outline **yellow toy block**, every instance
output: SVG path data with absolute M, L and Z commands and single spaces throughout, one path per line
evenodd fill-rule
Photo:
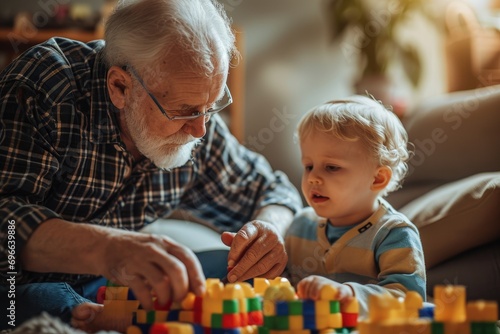
M 342 303 L 341 304 L 341 312 L 344 313 L 359 313 L 359 304 L 357 299 L 355 298 L 351 298 L 351 299 Z
M 332 313 L 327 316 L 328 322 L 328 327 L 331 328 L 342 328 L 343 326 L 341 313 Z
M 179 312 L 179 322 L 190 323 L 190 324 L 194 323 L 194 313 L 193 311 L 183 310 Z
M 444 333 L 447 334 L 471 334 L 471 330 L 470 323 L 468 322 L 445 322 L 444 325 Z
M 230 283 L 225 285 L 222 294 L 222 299 L 226 300 L 235 299 L 241 299 L 245 298 L 243 290 L 240 284 L 238 283 Z
M 142 330 L 138 327 L 133 325 L 131 326 L 129 326 L 126 331 L 126 334 L 143 334 Z
M 299 330 L 303 329 L 303 316 L 301 315 L 290 315 L 289 318 L 289 329 L 292 330 Z
M 316 329 L 320 330 L 329 328 L 328 323 L 328 318 L 327 314 L 324 314 L 320 315 L 316 313 L 315 316 L 315 323 Z
M 315 304 L 315 314 L 318 315 L 324 316 L 330 314 L 330 301 L 328 300 L 318 300 L 314 302 Z
M 254 282 L 253 280 L 254 286 L 254 290 L 255 294 L 261 295 L 265 295 L 264 294 L 266 290 L 270 285 L 269 281 L 267 279 L 258 277 L 259 278 L 254 278 Z
M 162 311 L 158 310 L 156 311 L 155 312 L 155 322 L 163 322 L 167 321 L 168 311 Z
M 431 320 L 429 319 L 422 319 L 418 318 L 420 319 L 411 319 L 407 325 L 405 329 L 407 333 L 412 334 L 430 334 L 432 333 Z
M 222 299 L 216 299 L 204 297 L 202 301 L 202 305 L 203 313 L 207 313 L 211 314 L 215 313 L 222 314 L 223 312 L 223 303 Z
M 320 291 L 320 300 L 336 300 L 337 298 L 338 291 L 334 286 L 328 285 L 326 285 L 322 287 Z
M 255 294 L 254 289 L 251 284 L 250 284 L 246 282 L 243 282 L 239 283 L 243 291 L 245 299 L 246 298 L 256 297 L 255 296 Z
M 190 324 L 178 322 L 169 322 L 168 325 L 168 333 L 171 334 L 194 334 L 194 330 L 192 325 Z
M 245 326 L 241 328 L 241 330 L 240 334 L 258 334 L 258 327 L 253 325 L 248 325 L 250 326 Z
M 127 300 L 128 298 L 129 287 L 121 287 L 107 286 L 105 292 L 105 300 Z
M 224 284 L 218 279 L 209 279 L 206 281 L 210 280 L 206 287 L 206 292 L 205 296 L 207 296 L 210 298 L 218 299 L 222 300 L 223 299 L 222 295 L 223 295 L 224 288 Z
M 466 307 L 467 311 L 467 317 L 468 321 L 473 322 L 497 322 L 498 306 L 497 302 L 480 300 L 472 302 L 468 302 Z
M 370 295 L 368 301 L 369 314 L 369 318 L 370 322 L 375 323 L 379 323 L 393 318 L 400 312 L 396 312 L 399 308 L 397 299 L 391 295 L 387 294 L 380 294 L 378 295 Z M 346 311 L 340 310 L 344 313 Z
M 210 328 L 212 327 L 212 314 L 213 316 L 214 312 L 205 312 L 205 310 L 202 314 L 201 319 L 201 324 L 203 327 Z M 221 314 L 222 312 L 218 313 Z
M 413 319 L 419 318 L 419 311 L 423 306 L 423 299 L 421 295 L 415 291 L 408 291 L 404 300 L 404 304 L 406 316 L 408 318 L 415 318 Z
M 265 299 L 263 301 L 263 315 L 266 316 L 272 316 L 276 315 L 276 312 L 275 303 L 273 300 Z
M 194 308 L 195 294 L 191 292 L 188 292 L 188 293 L 181 303 L 180 306 L 182 310 L 191 310 Z
M 273 286 L 291 286 L 291 284 L 289 280 L 285 278 L 281 277 L 277 277 L 270 281 L 270 285 Z
M 462 322 L 466 321 L 466 297 L 465 286 L 455 286 L 447 285 L 449 286 L 437 285 L 434 289 L 434 301 L 435 305 L 434 316 L 436 322 Z

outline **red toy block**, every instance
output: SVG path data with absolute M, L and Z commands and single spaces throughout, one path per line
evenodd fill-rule
M 222 317 L 222 328 L 234 328 L 241 327 L 241 320 L 239 312 L 234 314 L 223 314 Z
M 167 323 L 156 323 L 152 325 L 150 329 L 149 334 L 169 334 L 169 328 Z
M 349 328 L 356 327 L 357 323 L 358 315 L 358 313 L 342 313 L 342 326 L 345 327 Z
M 102 286 L 100 287 L 99 287 L 96 295 L 96 299 L 97 303 L 102 304 L 104 303 L 106 291 L 107 286 Z
M 250 311 L 252 312 L 248 312 L 248 325 L 253 325 L 262 326 L 264 323 L 263 313 L 260 311 Z

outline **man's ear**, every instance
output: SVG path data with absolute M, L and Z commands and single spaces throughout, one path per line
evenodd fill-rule
M 117 66 L 113 66 L 108 70 L 107 77 L 107 86 L 110 98 L 112 102 L 117 109 L 123 109 L 125 105 L 125 93 L 127 89 L 130 89 L 131 85 L 131 79 L 129 75 L 121 68 Z
M 376 174 L 374 178 L 373 183 L 370 190 L 378 192 L 381 191 L 386 188 L 392 177 L 392 171 L 390 167 L 386 166 L 382 166 L 377 168 Z

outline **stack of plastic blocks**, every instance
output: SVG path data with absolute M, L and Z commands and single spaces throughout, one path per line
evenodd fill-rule
M 336 289 L 331 286 L 326 286 L 321 289 L 319 300 L 302 300 L 298 299 L 293 288 L 287 280 L 283 280 L 281 284 L 275 284 L 270 286 L 265 290 L 263 302 L 264 326 L 259 329 L 259 334 L 310 334 L 319 333 L 323 334 L 332 333 L 349 333 L 353 331 L 357 324 L 357 319 L 359 311 L 358 303 L 356 299 L 346 302 L 341 305 L 339 301 L 335 299 L 337 293 Z
M 413 334 L 497 334 L 496 324 L 498 309 L 498 305 L 494 302 L 478 301 L 466 303 L 465 286 L 445 286 L 439 285 L 434 287 L 434 305 L 433 316 L 426 315 L 422 316 L 424 307 L 421 296 L 413 291 L 408 292 L 405 298 L 396 298 L 390 295 L 371 295 L 368 304 L 369 310 L 367 318 L 358 320 L 358 328 L 359 334 L 394 334 L 398 333 Z
M 132 323 L 127 330 L 127 334 L 140 334 L 144 333 L 153 334 L 250 334 L 258 331 L 258 326 L 263 325 L 262 305 L 261 298 L 255 294 L 251 285 L 247 283 L 237 283 L 224 285 L 217 279 L 207 279 L 206 286 L 206 293 L 202 297 L 189 293 L 181 303 L 174 303 L 168 308 L 149 311 L 141 309 L 136 310 Z

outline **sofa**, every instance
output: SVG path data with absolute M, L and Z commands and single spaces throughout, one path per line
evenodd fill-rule
M 500 86 L 492 86 L 479 89 L 448 94 L 426 101 L 415 107 L 403 121 L 414 147 L 414 154 L 409 163 L 410 169 L 402 188 L 390 194 L 387 199 L 395 207 L 407 215 L 419 227 L 425 254 L 429 294 L 432 299 L 433 287 L 438 284 L 461 284 L 467 286 L 467 298 L 471 300 L 482 299 L 495 300 L 500 304 Z M 194 249 L 198 255 L 212 256 L 216 252 L 227 252 L 227 248 L 221 243 L 219 234 L 206 226 L 188 221 L 189 217 L 179 213 L 169 221 L 160 220 L 149 226 L 147 232 L 164 233 Z
M 403 122 L 408 132 L 409 140 L 414 146 L 414 154 L 409 163 L 409 172 L 401 189 L 390 194 L 387 199 L 391 204 L 409 217 L 419 228 L 426 260 L 428 291 L 431 297 L 436 284 L 460 284 L 466 286 L 468 300 L 484 299 L 497 301 L 500 306 L 500 85 L 471 90 L 449 93 L 424 102 L 417 106 Z

